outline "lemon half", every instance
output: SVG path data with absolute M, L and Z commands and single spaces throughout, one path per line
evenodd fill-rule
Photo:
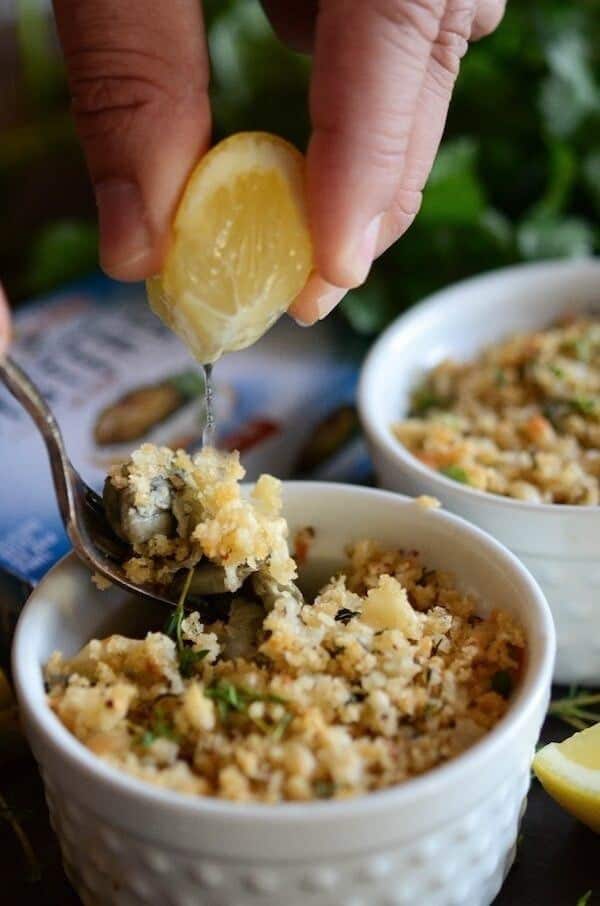
M 312 268 L 312 251 L 305 200 L 303 155 L 285 140 L 267 133 L 251 132 L 236 134 L 216 145 L 196 166 L 187 183 L 175 217 L 170 242 L 162 272 L 146 282 L 151 308 L 186 344 L 198 360 L 205 364 L 212 363 L 225 352 L 244 348 L 256 341 L 289 306 L 304 286 Z
M 565 809 L 597 833 L 600 833 L 600 723 L 576 733 L 560 744 L 552 743 L 544 747 L 537 753 L 533 762 L 533 770 L 548 793 Z

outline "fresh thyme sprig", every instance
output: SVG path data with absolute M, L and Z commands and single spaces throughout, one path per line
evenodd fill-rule
M 281 740 L 294 715 L 287 711 L 282 719 L 272 726 L 260 718 L 254 717 L 248 712 L 249 706 L 254 702 L 262 702 L 279 704 L 283 706 L 287 704 L 285 699 L 270 693 L 260 693 L 232 683 L 223 679 L 219 679 L 205 689 L 204 694 L 215 702 L 221 721 L 226 722 L 233 713 L 244 714 L 265 733 L 271 733 L 276 740 Z
M 41 877 L 41 868 L 30 841 L 28 837 L 13 811 L 9 806 L 4 797 L 0 793 L 0 819 L 6 821 L 9 825 L 17 838 L 21 847 L 28 866 L 28 879 L 31 883 L 39 881 Z
M 167 623 L 164 630 L 165 634 L 175 641 L 178 657 L 178 663 L 180 672 L 185 679 L 193 675 L 195 665 L 204 659 L 209 652 L 205 650 L 197 651 L 190 647 L 185 645 L 182 635 L 182 624 L 185 614 L 184 607 L 194 573 L 193 566 L 188 573 L 176 606 Z
M 179 737 L 172 723 L 169 719 L 163 708 L 159 706 L 155 709 L 149 722 L 145 729 L 141 731 L 138 742 L 143 748 L 147 748 L 153 744 L 157 739 L 161 738 L 177 742 L 179 741 Z
M 550 705 L 548 713 L 552 716 L 557 717 L 576 729 L 581 730 L 600 722 L 600 693 L 592 693 L 572 688 L 566 697 L 553 700 Z

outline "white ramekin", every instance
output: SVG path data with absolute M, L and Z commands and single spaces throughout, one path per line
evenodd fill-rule
M 483 493 L 445 478 L 419 462 L 394 436 L 390 427 L 406 414 L 411 392 L 427 371 L 444 358 L 469 359 L 484 347 L 516 331 L 531 331 L 547 325 L 566 311 L 600 310 L 600 260 L 586 259 L 516 266 L 464 281 L 434 295 L 395 321 L 373 346 L 364 366 L 359 387 L 359 410 L 380 485 L 412 495 L 425 493 L 436 496 L 449 509 L 490 533 L 513 551 L 538 580 L 550 604 L 557 630 L 558 648 L 555 676 L 557 682 L 600 684 L 600 508 L 534 504 Z
M 340 564 L 346 543 L 368 536 L 394 546 L 420 549 L 427 563 L 455 572 L 463 588 L 481 596 L 483 608 L 502 607 L 519 616 L 529 643 L 523 678 L 506 717 L 479 743 L 453 761 L 401 786 L 350 801 L 260 806 L 189 797 L 156 788 L 127 776 L 96 758 L 64 728 L 46 705 L 41 666 L 55 648 L 71 654 L 90 638 L 148 625 L 147 604 L 126 601 L 117 590 L 101 593 L 92 586 L 87 570 L 70 555 L 38 585 L 21 614 L 14 642 L 13 671 L 25 728 L 44 779 L 49 806 L 68 874 L 86 906 L 380 906 L 426 903 L 430 906 L 486 906 L 494 899 L 512 862 L 517 832 L 530 780 L 530 763 L 548 701 L 555 645 L 551 615 L 539 587 L 515 557 L 480 530 L 447 513 L 429 510 L 389 492 L 323 483 L 289 483 L 285 485 L 285 511 L 293 530 L 310 524 L 317 530 L 305 582 L 312 585 Z

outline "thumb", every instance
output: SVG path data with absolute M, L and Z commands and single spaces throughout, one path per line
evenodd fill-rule
M 128 0 L 54 0 L 55 15 L 66 61 L 74 115 L 95 190 L 100 228 L 100 258 L 103 269 L 117 279 L 134 280 L 149 276 L 161 267 L 168 227 L 189 170 L 209 144 L 210 114 L 207 94 L 208 66 L 200 4 L 195 0 Z

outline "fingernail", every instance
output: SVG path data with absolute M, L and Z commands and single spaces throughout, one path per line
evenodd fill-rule
M 353 276 L 354 285 L 360 285 L 364 283 L 370 271 L 375 255 L 380 228 L 383 215 L 379 214 L 370 221 L 356 247 L 352 252 L 352 257 L 348 263 L 350 272 Z
M 326 282 L 318 273 L 314 272 L 309 278 L 303 290 L 289 309 L 289 313 L 300 326 L 310 326 L 327 315 L 349 291 L 345 288 L 340 288 Z
M 134 182 L 122 179 L 113 178 L 95 184 L 95 193 L 98 210 L 100 237 L 100 256 L 102 267 L 109 273 L 127 279 L 129 269 L 152 251 L 151 235 L 148 226 L 146 213 L 139 188 Z
M 320 321 L 331 313 L 331 312 L 349 291 L 345 288 L 333 287 L 325 291 L 317 297 L 316 302 L 317 316 Z

